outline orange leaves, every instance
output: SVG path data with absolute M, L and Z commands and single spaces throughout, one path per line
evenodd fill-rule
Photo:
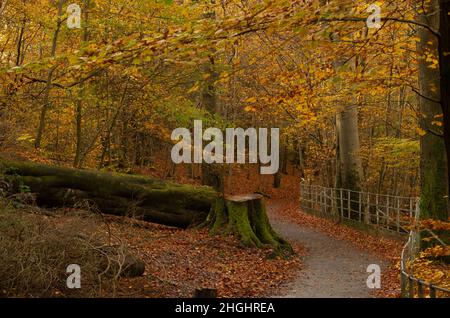
M 115 233 L 126 239 L 128 244 L 137 250 L 146 264 L 146 277 L 125 280 L 121 282 L 121 292 L 125 295 L 129 294 L 131 289 L 141 297 L 192 297 L 195 288 L 217 288 L 219 297 L 250 297 L 267 296 L 283 283 L 294 276 L 300 264 L 297 257 L 290 260 L 274 259 L 268 259 L 269 250 L 250 249 L 241 247 L 234 238 L 218 237 L 211 237 L 206 230 L 182 230 L 131 220 L 125 220 L 126 223 L 113 223 L 113 229 Z
M 434 231 L 449 231 L 450 233 L 450 218 L 448 221 L 444 221 L 433 219 L 424 219 L 426 220 L 421 220 L 420 224 L 421 228 L 427 228 Z

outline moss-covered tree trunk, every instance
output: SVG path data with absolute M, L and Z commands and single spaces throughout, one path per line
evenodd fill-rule
M 217 199 L 208 217 L 207 223 L 211 228 L 211 234 L 218 234 L 235 235 L 245 246 L 252 247 L 260 247 L 269 246 L 273 248 L 277 255 L 289 255 L 293 253 L 292 247 L 274 231 L 269 221 L 262 196 L 258 194 L 252 194 L 250 195 L 245 195 L 229 196 L 224 199 L 220 198 Z
M 11 194 L 26 191 L 35 194 L 38 205 L 46 207 L 68 207 L 87 201 L 93 204 L 101 213 L 137 217 L 150 222 L 184 228 L 204 222 L 213 204 L 218 196 L 212 188 L 177 184 L 144 177 L 58 167 L 18 161 L 7 161 L 0 158 L 0 176 L 10 187 L 6 190 Z

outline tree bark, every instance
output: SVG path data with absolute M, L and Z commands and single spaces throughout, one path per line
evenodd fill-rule
M 274 231 L 267 216 L 263 200 L 263 196 L 258 194 L 252 194 L 250 195 L 237 195 L 217 199 L 208 217 L 206 224 L 211 226 L 211 234 L 230 234 L 234 235 L 246 246 L 260 248 L 266 246 L 272 247 L 276 255 L 282 255 L 287 256 L 293 253 L 292 247 Z
M 444 198 L 447 192 L 446 161 L 444 139 L 430 132 L 440 129 L 431 123 L 441 120 L 437 117 L 442 114 L 441 106 L 438 102 L 440 98 L 439 79 L 439 69 L 433 66 L 430 58 L 438 59 L 438 39 L 428 30 L 420 27 L 418 31 L 420 40 L 417 46 L 419 54 L 419 89 L 420 127 L 425 133 L 420 139 L 421 158 L 420 163 L 421 199 L 420 201 L 422 217 L 430 217 L 441 218 L 446 215 L 447 207 L 447 200 Z M 426 11 L 418 16 L 418 21 L 424 23 L 437 30 L 439 26 L 439 5 L 438 0 L 433 0 L 424 4 L 424 10 Z
M 450 13 L 450 2 L 447 0 L 440 0 L 440 22 L 439 33 L 440 35 L 438 48 L 439 56 L 440 82 L 441 106 L 443 111 L 444 125 L 444 141 L 446 149 L 447 165 L 447 210 L 439 216 L 442 219 L 448 219 L 449 213 L 448 209 L 450 206 L 450 181 L 450 88 Z
M 107 214 L 137 217 L 150 222 L 183 228 L 203 223 L 217 197 L 217 193 L 209 187 L 197 187 L 189 185 L 181 185 L 138 176 L 124 175 L 43 165 L 26 162 L 8 161 L 0 158 L 0 173 L 11 186 L 8 192 L 15 193 L 25 190 L 35 194 L 38 205 L 46 207 L 56 207 L 73 206 L 85 201 L 93 203 L 100 212 Z
M 358 119 L 358 114 L 356 106 L 350 107 L 337 114 L 336 118 L 337 132 L 337 139 L 338 148 L 337 152 L 338 156 L 338 166 L 337 187 L 356 191 L 360 191 L 361 171 L 361 162 L 359 156 L 359 142 Z
M 43 101 L 43 105 L 41 110 L 35 143 L 35 148 L 38 149 L 40 148 L 45 127 L 47 113 L 50 107 L 50 93 L 52 86 L 53 73 L 54 73 L 56 69 L 55 65 L 49 69 L 47 75 L 46 84 Z M 51 52 L 50 56 L 55 57 L 56 53 L 58 37 L 60 32 L 63 21 L 62 17 L 63 15 L 63 8 L 64 0 L 60 0 L 58 3 L 58 13 L 57 20 L 56 29 L 53 36 L 52 43 Z

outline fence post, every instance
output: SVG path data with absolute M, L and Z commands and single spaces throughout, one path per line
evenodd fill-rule
M 386 213 L 385 217 L 386 225 L 387 229 L 389 229 L 390 211 L 390 197 L 388 194 L 386 197 Z
M 423 289 L 423 283 L 420 281 L 418 281 L 418 298 L 423 298 L 424 294 Z
M 343 221 L 344 216 L 343 203 L 343 190 L 344 189 L 340 188 L 340 201 L 341 209 L 340 213 L 341 217 L 341 221 Z
M 351 190 L 347 189 L 347 197 L 348 203 L 347 201 L 348 211 L 348 219 L 351 219 Z
M 359 222 L 361 222 L 362 218 L 362 202 L 361 195 L 362 197 L 362 192 L 358 192 L 358 198 L 359 202 L 358 213 Z
M 409 281 L 409 298 L 414 298 L 414 281 L 412 277 L 410 275 L 408 279 Z
M 370 221 L 371 217 L 370 216 L 370 193 L 367 193 L 367 202 L 366 209 L 365 222 L 366 224 L 370 224 L 371 223 Z
M 408 297 L 407 280 L 407 276 L 402 270 L 401 275 L 401 292 L 402 298 L 406 298 Z
M 436 290 L 434 286 L 430 284 L 430 298 L 436 298 Z
M 399 234 L 400 230 L 400 199 L 401 198 L 397 197 L 397 205 L 396 214 L 397 212 L 396 219 L 397 231 Z
M 378 207 L 379 203 L 379 196 L 380 195 L 376 194 L 375 206 L 376 212 L 376 223 L 378 227 L 379 225 L 379 211 Z

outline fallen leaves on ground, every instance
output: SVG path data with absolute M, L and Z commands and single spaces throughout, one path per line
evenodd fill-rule
M 410 270 L 414 277 L 443 288 L 450 289 L 450 268 L 448 261 L 450 254 L 450 247 L 439 246 L 435 246 L 426 249 L 420 253 L 411 265 Z M 446 258 L 447 262 L 444 262 Z
M 269 296 L 280 286 L 295 277 L 301 265 L 298 257 L 294 256 L 289 259 L 270 259 L 271 249 L 264 249 L 248 248 L 241 246 L 237 240 L 231 237 L 210 236 L 207 230 L 192 229 L 186 230 L 178 229 L 126 219 L 116 219 L 111 225 L 112 231 L 126 242 L 146 264 L 146 270 L 143 277 L 122 280 L 119 294 L 128 297 L 192 297 L 196 288 L 217 288 L 219 297 L 256 297 Z M 296 253 L 300 254 L 305 253 L 300 246 L 294 246 Z

